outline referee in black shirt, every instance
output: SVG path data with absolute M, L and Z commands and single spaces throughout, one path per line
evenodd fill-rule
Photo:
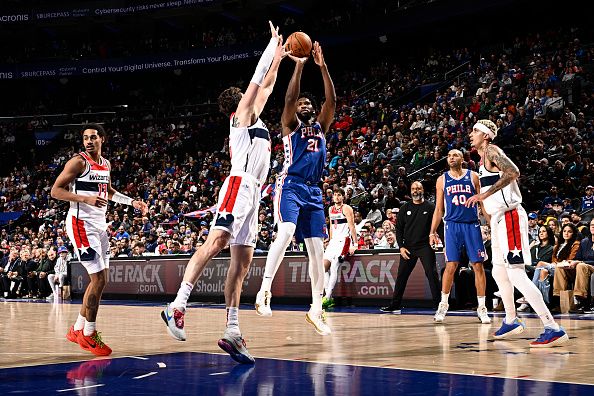
M 429 245 L 429 236 L 433 213 L 436 206 L 424 200 L 424 188 L 420 181 L 414 181 L 411 186 L 412 202 L 406 202 L 399 210 L 396 226 L 396 236 L 401 255 L 393 297 L 389 306 L 380 308 L 382 312 L 399 313 L 401 307 L 402 299 L 408 279 L 420 257 L 430 288 L 434 307 L 438 306 L 440 299 L 440 285 L 437 270 L 435 250 Z

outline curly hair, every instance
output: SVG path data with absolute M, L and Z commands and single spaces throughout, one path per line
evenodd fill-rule
M 497 137 L 498 129 L 499 129 L 496 125 L 495 123 L 488 119 L 481 119 L 477 121 L 477 124 L 481 124 L 485 126 L 493 133 L 494 137 Z
M 230 87 L 225 90 L 219 95 L 218 99 L 218 103 L 220 112 L 228 116 L 229 116 L 236 110 L 239 103 L 242 97 L 242 91 L 237 87 Z

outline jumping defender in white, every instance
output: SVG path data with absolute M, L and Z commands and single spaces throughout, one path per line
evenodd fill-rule
M 230 116 L 230 133 L 229 146 L 232 168 L 219 194 L 214 224 L 204 245 L 195 252 L 187 267 L 176 298 L 161 314 L 170 335 L 181 342 L 186 340 L 184 321 L 187 301 L 193 288 L 209 261 L 229 244 L 231 252 L 231 257 L 224 290 L 227 310 L 227 326 L 223 337 L 218 342 L 219 347 L 227 352 L 237 363 L 252 364 L 256 361 L 249 353 L 239 328 L 238 311 L 242 284 L 251 263 L 256 240 L 257 224 L 261 185 L 267 177 L 270 165 L 271 147 L 269 132 L 259 117 L 274 87 L 280 62 L 288 53 L 284 50 L 282 36 L 278 36 L 278 28 L 269 23 L 272 37 L 261 57 L 251 81 L 245 93 L 235 87 L 228 88 L 218 98 L 220 112 Z

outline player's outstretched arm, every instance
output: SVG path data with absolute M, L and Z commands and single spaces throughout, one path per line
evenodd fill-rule
M 325 96 L 325 100 L 317 120 L 322 127 L 326 134 L 334 118 L 336 106 L 336 94 L 334 85 L 325 62 L 322 49 L 319 43 L 316 41 L 313 46 L 313 55 L 314 61 L 320 68 L 323 77 Z
M 108 199 L 113 202 L 127 205 L 132 206 L 136 209 L 140 210 L 144 216 L 148 211 L 148 207 L 146 203 L 140 200 L 135 200 L 129 197 L 124 194 L 120 193 L 113 188 L 110 180 L 108 188 Z M 107 161 L 108 166 L 111 171 L 111 164 Z
M 298 125 L 298 121 L 296 113 L 297 109 L 296 107 L 300 92 L 300 81 L 304 65 L 308 58 L 299 58 L 289 55 L 289 57 L 295 61 L 295 68 L 287 89 L 285 97 L 285 104 L 281 118 L 282 130 L 282 135 L 285 136 L 291 133 Z
M 435 209 L 433 215 L 429 237 L 429 241 L 431 246 L 437 245 L 439 241 L 439 237 L 437 233 L 437 229 L 441 222 L 445 211 L 444 208 L 444 197 L 443 193 L 444 185 L 444 177 L 442 174 L 437 180 L 436 184 L 436 188 Z
M 67 162 L 63 170 L 57 178 L 52 187 L 50 193 L 52 198 L 64 201 L 85 203 L 97 207 L 103 207 L 107 205 L 107 200 L 98 196 L 84 196 L 73 193 L 69 190 L 69 186 L 75 179 L 79 175 L 85 170 L 86 164 L 84 160 L 80 155 L 76 155 Z
M 252 109 L 259 91 L 270 68 L 273 60 L 279 39 L 278 30 L 280 28 L 274 26 L 270 20 L 269 23 L 271 34 L 271 38 L 266 48 L 261 56 L 249 85 L 238 104 L 237 113 L 246 111 L 244 109 Z M 246 126 L 242 124 L 241 126 Z
M 282 60 L 289 54 L 286 50 L 283 44 L 283 40 L 282 35 L 279 36 L 273 60 L 270 68 L 260 88 L 257 93 L 253 108 L 251 109 L 252 117 L 250 124 L 252 124 L 258 119 L 264 108 L 270 95 L 273 91 L 275 83 L 277 78 L 279 66 Z M 238 112 L 239 114 L 239 107 Z

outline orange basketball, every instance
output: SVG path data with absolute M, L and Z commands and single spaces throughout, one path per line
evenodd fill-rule
M 312 42 L 310 38 L 306 33 L 302 32 L 293 32 L 288 38 L 286 42 L 287 46 L 287 51 L 293 51 L 290 53 L 294 56 L 301 58 L 310 56 L 312 49 Z

